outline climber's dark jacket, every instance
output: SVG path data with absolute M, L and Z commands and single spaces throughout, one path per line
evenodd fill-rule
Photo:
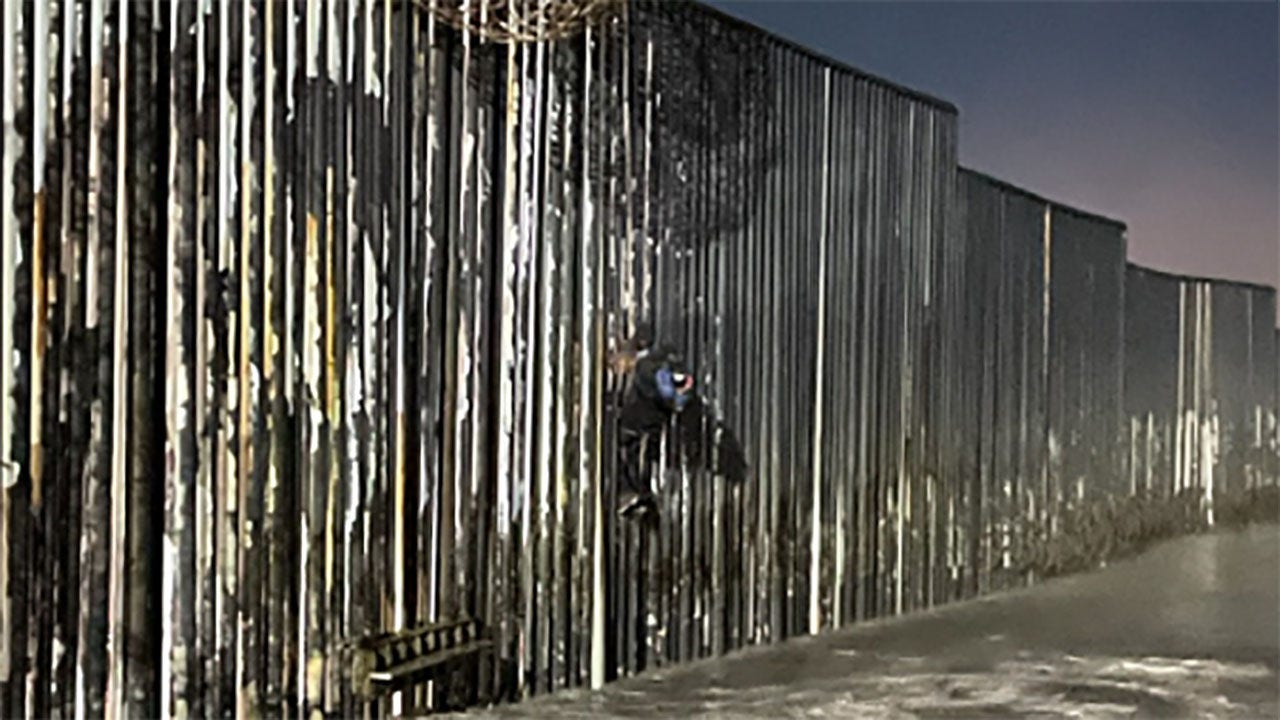
M 700 396 L 695 393 L 692 374 L 688 373 L 679 357 L 669 349 L 659 348 L 642 354 L 635 363 L 632 387 L 619 419 L 619 436 L 623 489 L 638 494 L 651 494 L 650 477 L 657 459 L 660 434 L 674 420 L 675 436 L 668 452 L 680 452 L 691 466 L 707 468 L 734 483 L 743 482 L 747 469 L 742 448 L 728 428 L 709 413 Z

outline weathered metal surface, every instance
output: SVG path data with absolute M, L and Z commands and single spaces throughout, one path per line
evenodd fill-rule
M 1128 483 L 1130 493 L 1166 495 L 1190 490 L 1202 495 L 1204 511 L 1211 524 L 1214 493 L 1273 484 L 1276 478 L 1275 291 L 1267 287 L 1173 275 L 1130 265 L 1127 270 L 1126 345 L 1131 371 L 1126 377 L 1125 395 L 1130 444 Z
M 965 584 L 968 592 L 984 592 L 1026 581 L 1013 565 L 1032 531 L 1042 527 L 1053 533 L 1059 513 L 1093 498 L 1116 495 L 1125 466 L 1127 442 L 1123 435 L 1125 227 L 1114 221 L 1082 213 L 964 169 L 960 175 L 967 258 L 967 301 L 971 314 L 968 358 L 974 383 L 974 478 L 964 503 L 968 521 L 964 529 L 972 556 Z
M 1128 498 L 1164 498 L 1190 491 L 1201 495 L 1200 510 L 1212 525 L 1213 494 L 1276 483 L 1277 449 L 1273 417 L 1276 407 L 1275 289 L 1265 287 L 1167 274 L 1124 263 L 1123 225 L 1078 212 L 979 174 L 962 169 L 960 179 L 967 251 L 974 354 L 979 381 L 976 502 L 971 528 L 980 531 L 976 585 L 980 591 L 1024 580 L 1011 564 L 1032 532 L 1055 534 L 1063 512 L 1087 509 L 1091 503 Z
M 0 184 L 0 716 L 354 715 L 411 712 L 484 698 L 512 699 L 911 610 L 1026 581 L 1009 562 L 1029 533 L 1084 499 L 1275 483 L 1277 464 L 1275 296 L 1270 289 L 1161 275 L 1125 265 L 1123 227 L 956 168 L 955 108 L 834 63 L 692 3 L 632 2 L 616 17 L 557 42 L 497 45 L 438 21 L 426 1 L 159 3 L 45 0 L 6 4 L 2 15 L 4 136 Z M 690 360 L 708 402 L 744 442 L 752 478 L 740 488 L 677 463 L 678 446 L 662 446 L 662 520 L 652 527 L 618 518 L 614 426 L 622 384 L 604 362 L 609 349 L 647 319 Z M 347 642 L 467 616 L 481 620 L 492 635 L 493 659 L 371 701 L 353 692 Z

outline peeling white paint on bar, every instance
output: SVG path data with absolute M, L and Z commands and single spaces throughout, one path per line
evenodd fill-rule
M 1186 339 L 1186 286 L 1180 282 L 1178 289 L 1179 294 L 1178 311 L 1177 381 L 1175 414 L 1176 418 L 1174 456 L 1175 463 L 1174 468 L 1173 491 L 1176 495 L 1183 485 L 1183 470 L 1185 466 L 1184 450 L 1185 446 L 1184 428 L 1185 418 L 1185 375 L 1186 353 L 1185 347 Z
M 240 572 L 251 573 L 255 527 L 248 517 L 250 503 L 266 501 L 250 495 L 255 463 L 262 463 L 266 459 L 253 457 L 253 424 L 249 417 L 257 412 L 258 370 L 250 355 L 255 335 L 263 340 L 252 312 L 251 261 L 253 230 L 260 227 L 253 208 L 254 176 L 259 161 L 252 153 L 252 119 L 259 99 L 255 97 L 253 83 L 258 74 L 255 59 L 262 48 L 262 38 L 254 36 L 253 17 L 261 9 L 246 3 L 241 9 L 239 73 L 240 87 L 235 117 L 222 117 L 227 127 L 238 129 L 238 135 L 231 141 L 238 152 L 237 162 L 221 168 L 230 177 L 228 184 L 230 210 L 239 212 L 227 218 L 227 238 L 229 246 L 233 228 L 239 228 L 238 247 L 228 249 L 227 268 L 236 268 L 239 284 L 235 291 L 236 303 L 228 309 L 228 333 L 232 335 L 227 358 L 232 369 L 227 378 L 228 440 L 228 475 L 227 504 L 235 509 L 234 525 L 228 516 L 229 547 L 223 550 L 223 566 L 228 578 L 226 594 L 235 599 L 235 658 L 233 676 L 236 697 L 223 701 L 239 713 L 259 713 L 261 688 L 248 675 L 246 632 L 260 629 L 251 627 L 250 603 L 257 601 L 243 585 L 253 588 L 252 580 L 243 584 Z M 267 234 L 264 229 L 258 241 L 264 244 Z M 230 56 L 225 43 L 223 56 Z
M 422 194 L 429 199 L 435 189 L 436 156 L 440 151 L 440 134 L 435 101 L 439 87 L 434 70 L 439 55 L 436 50 L 437 28 L 435 16 L 430 13 L 425 20 L 428 38 L 425 62 L 427 69 L 427 107 L 425 113 L 426 134 L 422 178 Z M 418 599 L 427 621 L 439 619 L 440 535 L 438 525 L 430 529 L 426 547 L 429 557 L 426 582 L 419 585 L 427 597 Z M 441 466 L 429 467 L 429 454 L 423 451 L 420 455 L 419 518 L 426 518 L 429 507 L 439 507 L 438 483 L 442 478 Z M 422 234 L 426 267 L 432 267 L 438 256 L 436 237 L 438 218 L 433 211 L 433 202 L 424 202 Z M 424 321 L 419 340 L 425 344 L 429 342 L 431 300 L 435 286 L 433 279 L 434 273 L 429 272 L 424 279 L 419 307 Z M 432 684 L 428 683 L 422 692 L 429 697 L 433 690 Z
M 174 697 L 176 686 L 187 684 L 187 645 L 174 639 L 181 629 L 176 627 L 181 605 L 191 602 L 190 598 L 177 598 L 176 586 L 179 573 L 189 572 L 178 564 L 183 560 L 176 542 L 185 529 L 182 524 L 185 507 L 179 502 L 183 448 L 178 436 L 189 424 L 189 389 L 185 381 L 165 382 L 166 435 L 165 442 L 166 466 L 166 495 L 173 494 L 173 500 L 166 499 L 165 550 L 162 578 L 164 601 L 162 609 L 160 713 L 162 717 L 185 717 L 188 711 L 185 697 Z M 170 125 L 169 138 L 168 185 L 170 191 L 168 201 L 169 226 L 166 235 L 165 270 L 167 325 L 171 327 L 180 322 L 185 311 L 183 294 L 179 291 L 175 265 L 176 247 L 182 232 L 184 207 L 175 196 L 180 148 L 177 125 Z M 181 334 L 168 332 L 165 355 L 166 377 L 185 379 L 188 369 L 179 351 Z M 187 30 L 179 28 L 179 4 L 170 5 L 170 51 L 176 51 L 179 35 Z
M 518 164 L 525 157 L 516 152 L 517 113 L 523 113 L 527 103 L 523 103 L 517 76 L 516 46 L 509 46 L 506 55 L 505 114 L 503 128 L 503 181 L 504 189 L 498 234 L 500 244 L 498 260 L 501 275 L 499 295 L 500 309 L 498 328 L 498 443 L 495 468 L 497 485 L 495 514 L 499 541 L 503 543 L 509 533 L 511 520 L 512 488 L 521 486 L 525 480 L 518 466 L 513 466 L 515 430 L 517 360 L 515 356 L 516 286 L 518 275 L 516 251 L 522 226 L 516 212 L 523 214 L 523 206 L 518 209 L 516 199 Z
M 32 75 L 33 117 L 32 139 L 33 173 L 33 193 L 38 195 L 45 190 L 45 169 L 47 150 L 47 143 L 55 139 L 48 120 L 51 106 L 56 107 L 56 94 L 49 84 L 49 66 L 57 64 L 58 52 L 58 37 L 50 31 L 49 5 L 45 2 L 34 2 Z
M 325 58 L 325 70 L 327 79 L 336 85 L 343 82 L 343 59 L 341 54 L 340 27 L 339 3 L 326 0 L 325 5 L 326 16 L 325 21 L 328 36 L 327 41 L 327 50 Z M 365 50 L 368 51 L 368 43 Z
M 283 120 L 286 125 L 294 122 L 296 117 L 295 104 L 297 94 L 295 86 L 295 78 L 298 64 L 297 29 L 302 20 L 296 12 L 296 2 L 283 3 L 284 12 L 283 19 L 285 42 L 285 65 L 283 78 L 285 85 L 285 104 Z
M 305 58 L 306 78 L 310 80 L 318 79 L 320 72 L 320 8 L 321 0 L 306 0 L 305 18 L 301 21 L 306 23 L 305 34 Z M 291 65 L 290 77 L 293 78 L 292 65 Z
M 294 270 L 295 264 L 293 239 L 297 231 L 295 224 L 294 188 L 297 180 L 292 173 L 283 172 L 283 178 L 277 181 L 284 196 L 282 283 L 285 327 L 278 330 L 281 357 L 285 358 L 282 370 L 282 391 L 286 411 L 291 414 L 296 412 L 294 335 L 291 322 L 296 312 Z M 297 65 L 297 30 L 299 19 L 295 12 L 295 3 L 284 3 L 285 67 L 284 83 L 285 87 L 285 112 L 281 120 L 286 128 L 296 126 L 296 100 L 295 77 Z M 268 118 L 274 122 L 273 101 L 268 101 Z M 274 168 L 274 160 L 269 160 L 268 170 L 280 172 L 284 168 Z M 276 180 L 268 183 L 271 192 L 267 196 L 274 196 Z M 267 134 L 268 141 L 273 146 L 272 133 Z M 273 73 L 276 83 L 281 79 Z M 268 177 L 273 178 L 275 174 L 269 172 Z M 275 207 L 273 202 L 267 207 Z
M 223 379 L 210 372 L 196 386 L 204 388 L 205 402 L 213 401 L 213 410 L 202 404 L 197 416 L 209 418 L 211 438 L 207 450 L 216 459 L 216 470 L 208 479 L 208 506 L 215 517 L 203 532 L 205 557 L 198 561 L 202 570 L 214 576 L 212 597 L 205 601 L 212 603 L 213 633 L 217 647 L 232 649 L 231 667 L 218 667 L 219 675 L 230 675 L 237 690 L 242 687 L 244 642 L 240 625 L 227 609 L 238 605 L 239 583 L 237 564 L 239 549 L 238 527 L 240 459 L 237 452 L 236 427 L 242 401 L 239 391 L 238 338 L 236 332 L 242 320 L 241 310 L 232 303 L 223 309 L 225 323 L 220 334 L 214 318 L 207 319 L 205 354 L 211 363 L 220 347 L 228 365 Z M 230 286 L 236 264 L 236 240 L 245 244 L 244 237 L 236 238 L 240 198 L 249 195 L 239 186 L 240 126 L 248 120 L 248 110 L 243 112 L 235 97 L 242 93 L 247 68 L 240 67 L 242 88 L 231 87 L 228 77 L 234 60 L 240 60 L 247 50 L 249 6 L 241 7 L 242 26 L 232 28 L 229 3 L 217 3 L 217 147 L 214 186 L 203 191 L 213 193 L 214 207 L 202 210 L 206 216 L 213 215 L 214 235 L 202 234 L 203 246 L 213 245 L 212 253 L 202 248 L 198 272 L 203 276 L 207 254 L 223 281 L 211 289 L 205 284 L 198 293 L 204 306 L 209 297 L 230 299 L 228 293 L 235 292 L 240 302 L 246 302 L 242 286 Z M 231 58 L 232 32 L 240 38 L 241 58 Z M 218 391 L 222 392 L 222 408 L 217 407 Z M 222 301 L 214 299 L 215 307 L 222 307 Z
M 109 674 L 106 690 L 105 714 L 108 720 L 124 717 L 125 677 L 127 644 L 125 613 L 127 498 L 127 432 L 128 344 L 129 283 L 122 280 L 130 277 L 127 164 L 124 158 L 128 144 L 127 122 L 124 113 L 129 95 L 127 51 L 129 45 L 128 0 L 120 0 L 117 6 L 119 33 L 117 42 L 119 75 L 116 97 L 117 118 L 116 201 L 114 272 L 116 283 L 114 287 L 112 421 L 110 491 L 111 552 L 108 561 L 109 574 L 107 651 L 109 659 Z
M 643 197 L 641 201 L 641 219 L 639 227 L 639 250 L 642 280 L 639 292 L 640 312 L 652 314 L 653 301 L 653 274 L 651 266 L 655 231 L 650 224 L 653 201 L 651 197 L 652 180 L 654 112 L 655 103 L 652 90 L 654 70 L 654 43 L 652 38 L 647 38 L 645 44 L 645 62 L 644 73 L 645 103 L 643 117 L 644 128 L 642 185 L 643 189 Z
M 520 608 L 527 618 L 537 605 L 535 538 L 539 536 L 534 524 L 546 520 L 545 516 L 534 516 L 534 508 L 550 484 L 549 477 L 559 479 L 564 475 L 551 451 L 551 435 L 563 439 L 560 428 L 554 433 L 530 433 L 533 427 L 552 428 L 554 420 L 544 414 L 555 400 L 544 394 L 550 391 L 549 376 L 553 366 L 549 364 L 551 327 L 558 321 L 544 310 L 535 312 L 535 305 L 544 301 L 557 275 L 549 271 L 540 278 L 538 268 L 524 264 L 521 269 L 525 286 L 532 282 L 538 290 L 538 299 L 528 298 L 517 365 L 521 378 L 514 393 L 525 406 L 517 415 L 519 440 L 514 440 L 517 484 L 512 501 L 512 515 L 519 518 L 519 535 L 514 539 L 513 560 L 519 580 L 519 593 L 512 593 L 511 606 Z M 518 198 L 517 220 L 518 226 L 517 254 L 528 254 L 533 249 L 525 247 L 534 242 L 532 219 L 532 180 L 534 168 L 527 153 L 530 128 L 522 124 L 518 129 L 519 160 L 517 174 L 522 184 Z M 526 47 L 519 55 L 517 92 L 521 99 L 519 122 L 526 123 L 540 96 L 538 89 L 528 78 L 530 52 Z M 511 634 L 517 639 L 517 667 L 528 668 L 527 662 L 533 655 L 531 644 L 536 634 L 531 623 L 516 622 Z M 553 88 L 547 100 L 555 114 L 558 95 Z M 530 402 L 539 386 L 543 395 L 536 407 Z M 542 253 L 550 263 L 555 256 L 549 247 L 542 247 Z M 563 508 L 556 507 L 553 520 L 558 523 L 563 520 Z M 543 372 L 537 373 L 538 363 L 545 363 Z
M 47 249 L 52 242 L 46 193 L 47 146 L 58 142 L 49 113 L 57 110 L 58 92 L 49 81 L 51 68 L 56 68 L 60 58 L 59 39 L 52 27 L 47 3 L 36 2 L 34 8 L 32 76 L 33 122 L 31 137 L 33 160 L 32 173 L 33 213 L 30 272 L 32 295 L 30 306 L 30 380 L 31 386 L 27 428 L 43 428 L 45 379 L 50 318 L 48 312 L 50 291 L 56 292 L 56 282 L 51 289 L 45 281 Z M 43 506 L 46 483 L 44 455 L 47 449 L 39 431 L 32 433 L 28 462 L 32 486 L 32 505 Z M 36 715 L 33 705 L 40 670 L 34 662 L 27 673 L 27 716 Z M 9 521 L 0 511 L 0 523 Z
M 822 628 L 821 605 L 822 579 L 821 565 L 822 549 L 822 490 L 824 481 L 822 452 L 824 447 L 823 428 L 824 417 L 826 335 L 827 249 L 829 241 L 829 222 L 828 208 L 831 156 L 830 140 L 831 94 L 831 69 L 823 68 L 822 131 L 822 161 L 820 199 L 820 228 L 818 237 L 817 294 L 817 325 L 814 343 L 813 406 L 811 411 L 812 433 L 811 479 L 812 489 L 811 503 L 809 589 L 809 634 L 818 634 Z
M 305 603 L 309 591 L 307 578 L 310 553 L 310 525 L 308 515 L 302 512 L 299 522 L 299 553 L 300 561 L 298 565 L 298 597 L 301 601 L 297 612 L 295 669 L 295 706 L 297 717 L 308 717 L 307 707 L 311 685 L 308 680 L 312 658 L 307 651 L 307 623 L 308 613 Z
M 88 145 L 87 257 L 93 262 L 100 256 L 100 218 L 104 210 L 101 206 L 100 193 L 102 168 L 101 147 L 101 136 L 106 118 L 108 100 L 104 96 L 103 70 L 102 66 L 104 11 L 103 4 L 108 0 L 92 0 L 90 4 L 89 34 L 90 88 L 90 107 Z M 92 268 L 85 273 L 85 323 L 87 330 L 98 326 L 100 279 L 97 272 Z
M 21 471 L 12 459 L 14 425 L 17 409 L 13 395 L 18 357 L 13 328 L 16 307 L 13 292 L 17 265 L 20 261 L 17 232 L 17 209 L 15 203 L 15 157 L 22 149 L 16 119 L 22 98 L 23 87 L 21 82 L 25 59 L 20 52 L 23 27 L 23 4 L 7 2 L 3 5 L 4 21 L 2 86 L 4 149 L 0 173 L 0 241 L 3 245 L 0 263 L 0 332 L 0 683 L 11 681 L 11 648 L 16 640 L 12 635 L 12 606 L 9 559 L 11 544 L 10 532 L 11 494 Z

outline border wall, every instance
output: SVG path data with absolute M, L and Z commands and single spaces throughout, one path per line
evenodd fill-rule
M 1277 471 L 1275 295 L 1271 289 L 1160 275 L 1125 264 L 1124 227 L 956 167 L 955 107 L 830 61 L 693 3 L 633 2 L 624 15 L 569 40 L 513 46 L 491 44 L 443 25 L 420 6 L 401 2 L 122 3 L 54 0 L 4 4 L 0 218 L 0 716 L 377 715 L 518 698 L 922 608 L 1034 580 L 1025 560 L 1079 503 L 1149 490 L 1274 485 Z M 621 396 L 605 358 L 614 344 L 647 318 L 692 361 L 707 399 L 744 441 L 753 479 L 737 489 L 667 458 L 661 476 L 663 520 L 649 528 L 617 517 L 613 427 Z M 374 702 L 355 695 L 345 652 L 362 635 L 464 616 L 483 620 L 496 642 L 492 660 Z
M 951 494 L 938 467 L 957 458 L 945 431 L 959 386 L 952 382 L 957 327 L 937 320 L 959 288 L 958 266 L 944 261 L 954 189 L 955 109 L 827 61 L 693 6 L 654 3 L 632 17 L 635 137 L 647 140 L 638 149 L 636 242 L 620 269 L 620 308 L 654 319 L 662 336 L 685 350 L 705 392 L 745 443 L 753 481 L 739 490 L 685 471 L 666 474 L 664 522 L 654 533 L 633 523 L 613 524 L 617 655 L 609 663 L 621 672 L 718 653 L 749 643 L 767 642 L 931 604 L 954 594 L 948 569 L 947 517 L 930 511 L 929 503 Z
M 1073 210 L 979 173 L 960 171 L 960 214 L 964 219 L 961 241 L 967 253 L 967 319 L 969 335 L 967 375 L 973 382 L 972 414 L 974 465 L 967 505 L 976 576 L 970 582 L 975 591 L 1003 588 L 1023 581 L 1013 562 L 1022 555 L 1030 525 L 1050 523 L 1068 500 L 1082 500 L 1086 492 L 1107 493 L 1121 471 L 1117 440 L 1122 426 L 1124 225 Z
M 1131 492 L 1177 493 L 1189 489 L 1200 491 L 1211 509 L 1214 492 L 1255 487 L 1276 482 L 1275 291 L 1269 287 L 1173 275 L 1130 265 L 1127 270 L 1126 345 L 1129 361 L 1125 400 L 1131 447 L 1129 486 Z
M 1242 491 L 1275 485 L 1277 452 L 1275 424 L 1275 291 L 1271 288 L 1210 279 L 1174 276 L 1125 263 L 1125 225 L 1071 208 L 977 172 L 961 169 L 959 212 L 967 257 L 968 370 L 974 384 L 975 468 L 970 506 L 978 575 L 971 583 L 981 591 L 1019 584 L 1111 550 L 1087 545 L 1112 542 L 1110 525 L 1131 525 L 1136 537 L 1164 522 L 1160 501 L 1186 497 L 1198 522 L 1212 526 L 1215 494 L 1239 503 Z

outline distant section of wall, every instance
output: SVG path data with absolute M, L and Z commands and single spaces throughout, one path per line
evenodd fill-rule
M 1058 205 L 1051 205 L 1049 237 L 1050 254 L 1049 359 L 1048 373 L 1049 403 L 1049 503 L 1113 495 L 1121 491 L 1124 465 L 1123 426 L 1125 231 L 1120 223 L 1084 215 Z
M 968 370 L 972 385 L 974 476 L 966 501 L 979 559 L 971 584 L 981 591 L 1023 581 L 1017 565 L 1032 525 L 1052 528 L 1062 508 L 1114 493 L 1124 475 L 1123 427 L 1124 323 L 1124 225 L 1074 210 L 978 173 L 962 170 L 959 175 L 962 242 L 967 252 L 967 326 L 969 330 Z
M 1131 265 L 1127 269 L 1126 343 L 1127 363 L 1125 402 L 1131 452 L 1129 484 L 1132 490 L 1167 494 L 1192 489 L 1203 493 L 1208 510 L 1214 492 L 1274 484 L 1277 470 L 1276 421 L 1276 296 L 1272 288 L 1166 274 Z
M 1198 278 L 1177 277 L 1125 264 L 1124 225 L 1071 209 L 989 177 L 961 169 L 959 180 L 970 334 L 968 375 L 974 379 L 975 475 L 968 503 L 978 535 L 976 586 L 981 590 L 1024 581 L 1027 568 L 1063 567 L 1052 554 L 1096 551 L 1053 547 L 1056 537 L 1084 533 L 1106 534 L 1079 516 L 1094 515 L 1094 524 L 1122 520 L 1126 502 L 1195 496 L 1195 514 L 1212 525 L 1214 494 L 1238 499 L 1241 492 L 1277 482 L 1275 292 L 1269 288 Z

